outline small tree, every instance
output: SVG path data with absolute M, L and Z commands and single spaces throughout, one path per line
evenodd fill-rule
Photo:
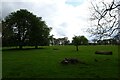
M 88 43 L 88 39 L 84 36 L 80 36 L 80 45 L 87 45 Z
M 72 43 L 76 46 L 76 50 L 78 51 L 78 47 L 80 43 L 80 36 L 74 36 L 73 39 Z
M 77 52 L 78 50 L 78 46 L 81 45 L 87 45 L 88 43 L 88 39 L 86 37 L 82 36 L 74 36 L 72 42 L 76 47 Z

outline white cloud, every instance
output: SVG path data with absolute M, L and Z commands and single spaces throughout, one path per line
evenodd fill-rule
M 3 14 L 6 15 L 8 14 L 4 14 L 4 13 L 14 11 L 17 9 L 21 9 L 22 8 L 27 9 L 32 12 L 36 15 L 43 17 L 43 21 L 44 19 L 48 25 L 48 26 L 53 28 L 51 32 L 51 34 L 52 34 L 56 37 L 64 37 L 66 36 L 70 38 L 68 39 L 73 39 L 71 38 L 75 35 L 86 35 L 84 36 L 88 37 L 88 35 L 85 31 L 86 27 L 87 29 L 88 23 L 87 23 L 88 21 L 89 12 L 88 8 L 89 4 L 88 0 L 76 0 L 81 2 L 80 3 L 80 4 L 76 6 L 74 6 L 71 4 L 66 4 L 66 1 L 69 1 L 67 0 L 29 0 L 29 3 L 28 0 L 22 0 L 20 1 L 24 3 L 18 4 L 20 5 L 16 4 L 21 2 L 18 1 L 18 3 L 17 0 L 10 0 L 9 1 L 8 3 L 8 0 L 3 0 L 3 2 L 6 2 L 3 5 Z M 9 3 L 10 1 L 12 2 L 10 3 Z M 15 3 L 16 1 L 17 3 Z M 71 1 L 73 0 L 70 0 Z

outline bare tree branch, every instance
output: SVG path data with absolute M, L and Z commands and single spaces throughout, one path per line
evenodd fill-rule
M 118 13 L 115 11 L 119 10 L 118 11 L 120 10 L 119 6 L 120 8 L 120 3 L 115 2 L 115 0 L 113 0 L 110 4 L 104 3 L 106 2 L 101 2 L 102 6 L 101 6 L 97 4 L 93 4 L 91 1 L 92 9 L 93 7 L 93 12 L 92 16 L 91 21 L 97 21 L 97 25 L 94 25 L 97 27 L 95 29 L 91 28 L 93 30 L 88 30 L 91 31 L 92 34 L 95 35 L 101 39 L 101 38 L 106 36 L 106 37 L 108 36 L 112 36 L 116 30 L 117 31 L 119 29 L 118 26 L 120 23 L 118 25 Z

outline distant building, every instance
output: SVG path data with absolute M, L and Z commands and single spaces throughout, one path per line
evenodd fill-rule
M 58 39 L 54 38 L 50 41 L 50 46 L 55 45 L 66 45 L 66 42 L 69 42 L 68 37 L 63 37 L 65 38 L 56 38 Z

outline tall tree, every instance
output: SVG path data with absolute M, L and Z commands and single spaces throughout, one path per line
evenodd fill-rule
M 5 28 L 5 30 L 8 29 L 7 33 L 8 32 L 11 32 L 11 36 L 9 33 L 7 34 L 6 35 L 10 37 L 11 37 L 12 34 L 13 38 L 15 38 L 16 41 L 18 46 L 20 47 L 18 48 L 22 49 L 23 46 L 26 45 L 26 41 L 30 42 L 29 43 L 30 46 L 31 44 L 35 46 L 37 49 L 37 46 L 43 44 L 41 43 L 45 43 L 45 37 L 46 39 L 49 35 L 50 29 L 49 29 L 44 21 L 43 22 L 41 17 L 38 17 L 32 13 L 31 13 L 25 9 L 21 9 L 15 12 L 13 12 L 5 18 L 3 22 L 4 22 L 5 25 L 2 27 L 4 27 L 3 29 Z M 3 31 L 4 35 L 6 33 Z M 40 43 L 42 44 L 39 44 Z
M 15 35 L 13 34 L 13 30 L 10 26 L 9 28 L 9 25 L 6 25 L 8 24 L 3 21 L 2 22 L 2 46 L 9 46 L 16 45 L 16 40 L 14 38 Z
M 49 34 L 52 28 L 48 28 L 48 27 L 45 22 L 45 21 L 40 20 L 43 18 L 38 17 L 37 20 L 33 20 L 35 23 L 31 26 L 35 26 L 35 25 L 38 27 L 32 27 L 30 35 L 30 43 L 33 45 L 35 45 L 35 48 L 38 48 L 39 45 L 44 46 L 45 45 L 49 45 Z
M 91 5 L 92 3 L 91 12 L 92 13 L 91 16 L 90 21 L 92 21 L 91 24 L 92 22 L 91 26 L 92 25 L 90 29 L 87 30 L 99 39 L 99 40 L 105 38 L 111 37 L 115 35 L 117 33 L 119 33 L 120 35 L 120 18 L 119 20 L 120 16 L 120 1 L 118 0 L 112 0 L 111 2 L 108 0 L 104 1 L 106 0 L 101 0 L 99 3 L 98 0 L 94 0 L 94 1 L 92 0 Z

